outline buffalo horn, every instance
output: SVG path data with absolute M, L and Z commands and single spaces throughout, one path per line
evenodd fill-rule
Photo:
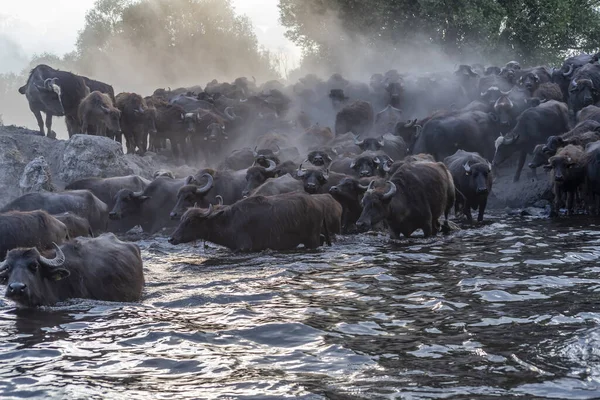
M 360 141 L 358 138 L 358 137 L 359 136 L 355 137 L 354 143 L 355 145 L 360 147 L 364 144 L 364 140 Z
M 577 87 L 577 82 L 574 78 L 571 83 L 573 87 Z
M 209 203 L 209 205 L 207 211 L 202 214 L 201 216 L 205 218 L 209 217 L 212 213 L 213 211 L 213 207 L 212 203 Z
M 218 195 L 214 198 L 217 200 L 217 204 L 221 206 L 224 204 L 224 200 L 222 196 L 220 195 Z
M 231 121 L 234 121 L 236 117 L 233 107 L 226 107 L 224 111 L 225 116 Z
M 417 120 L 416 119 L 414 120 L 410 120 L 404 124 L 405 129 L 406 128 L 410 128 L 414 126 Z
M 206 173 L 201 176 L 207 178 L 207 182 L 205 186 L 197 188 L 196 190 L 196 194 L 204 194 L 208 192 L 212 187 L 214 183 L 214 179 L 211 174 Z
M 101 108 L 103 111 L 107 113 L 110 112 L 110 109 L 107 107 L 103 105 L 102 104 Z
M 387 193 L 386 192 L 383 196 L 384 201 L 385 200 L 389 199 L 396 193 L 397 189 L 396 185 L 392 182 L 390 181 L 386 182 L 390 184 L 390 188 Z
M 355 167 L 356 163 L 355 161 L 352 161 L 350 165 L 350 168 L 353 169 Z
M 254 150 L 253 151 L 253 156 L 256 158 L 258 156 L 257 147 L 259 146 L 255 146 Z
M 326 169 L 323 173 L 323 178 L 326 180 L 328 180 L 329 176 L 329 169 Z
M 573 65 L 571 64 L 569 64 L 569 68 L 568 71 L 563 73 L 563 76 L 567 77 L 570 76 L 573 71 Z
M 381 137 L 381 138 L 378 142 L 379 146 L 382 147 L 383 147 L 385 143 L 383 137 Z
M 324 155 L 326 156 L 326 161 L 329 162 L 329 163 L 333 161 L 331 157 L 330 158 L 329 154 Z
M 464 169 L 467 173 L 471 171 L 471 168 L 469 164 L 467 163 L 469 162 L 466 162 L 463 167 Z
M 374 159 L 373 157 L 373 162 L 378 165 L 381 164 L 381 160 L 379 158 L 375 157 Z
M 366 185 L 363 185 L 359 183 L 357 186 L 361 191 L 367 191 L 369 189 L 370 185 L 371 184 L 364 186 Z
M 500 91 L 501 95 L 506 96 L 510 94 L 511 90 L 510 90 L 506 92 Z
M 0 273 L 7 269 L 7 260 L 5 260 L 0 263 Z
M 302 168 L 302 164 L 300 164 L 299 168 L 298 166 L 297 175 L 299 177 L 303 177 L 305 175 L 305 171 Z
M 66 260 L 66 258 L 63 252 L 59 246 L 55 243 L 52 243 L 56 251 L 56 255 L 54 259 L 49 259 L 44 257 L 40 255 L 39 260 L 42 264 L 48 267 L 55 268 L 63 266 Z
M 264 170 L 267 172 L 273 172 L 275 169 L 277 165 L 273 160 L 269 159 L 268 158 L 269 167 L 268 167 Z
M 372 180 L 367 187 L 367 192 L 371 192 L 373 191 L 373 187 L 375 182 L 376 181 Z
M 281 148 L 280 149 L 279 145 L 276 144 L 275 146 L 277 147 L 277 151 L 272 153 L 275 155 L 276 156 L 280 154 Z

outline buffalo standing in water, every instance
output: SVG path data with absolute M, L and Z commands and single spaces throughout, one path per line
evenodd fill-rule
M 471 209 L 475 210 L 479 210 L 477 221 L 482 222 L 489 194 L 492 188 L 492 176 L 490 163 L 478 154 L 461 150 L 458 150 L 454 155 L 447 157 L 444 161 L 452 175 L 456 188 L 462 195 L 457 197 L 455 207 L 455 214 L 461 205 L 464 214 L 467 218 L 468 222 L 472 223 Z
M 363 210 L 361 216 L 356 224 L 358 229 L 365 230 L 383 220 L 387 221 L 392 238 L 398 238 L 401 233 L 408 238 L 418 229 L 422 229 L 425 237 L 435 235 L 440 229 L 439 218 L 444 213 L 447 226 L 448 214 L 455 200 L 455 188 L 452 177 L 445 165 L 441 163 L 422 162 L 405 164 L 384 184 L 376 188 L 373 181 L 362 199 Z
M 6 285 L 6 297 L 22 305 L 30 307 L 52 305 L 71 298 L 82 298 L 109 301 L 130 302 L 139 300 L 144 286 L 143 266 L 139 248 L 135 245 L 118 240 L 112 233 L 95 238 L 79 238 L 61 246 L 54 245 L 55 251 L 41 253 L 35 248 L 21 248 L 12 250 L 8 253 L 5 261 L 0 264 L 0 284 Z

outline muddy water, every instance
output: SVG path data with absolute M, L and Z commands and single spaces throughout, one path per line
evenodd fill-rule
M 379 234 L 342 238 L 333 248 L 310 252 L 265 252 L 257 255 L 235 254 L 213 245 L 172 246 L 162 237 L 138 241 L 145 259 L 147 287 L 141 304 L 116 304 L 75 300 L 55 308 L 32 310 L 16 309 L 13 304 L 0 299 L 0 397 L 89 399 L 94 398 L 129 399 L 293 398 L 310 399 L 333 398 L 476 398 L 499 397 L 588 399 L 600 397 L 600 221 L 581 217 L 553 220 L 496 217 L 486 227 L 458 232 L 448 237 L 394 242 Z

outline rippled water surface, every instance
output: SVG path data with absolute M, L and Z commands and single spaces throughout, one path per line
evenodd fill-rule
M 579 217 L 550 220 L 497 216 L 486 226 L 431 240 L 390 241 L 386 236 L 373 234 L 342 238 L 333 247 L 312 252 L 238 254 L 210 245 L 172 246 L 162 237 L 138 241 L 144 258 L 147 286 L 141 304 L 118 304 L 75 300 L 54 308 L 26 310 L 0 298 L 0 397 L 148 399 L 274 398 L 327 399 L 368 398 L 554 398 L 587 399 L 600 397 L 600 220 Z

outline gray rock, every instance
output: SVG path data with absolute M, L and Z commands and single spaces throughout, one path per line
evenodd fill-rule
M 43 155 L 35 158 L 26 165 L 23 173 L 19 182 L 19 186 L 22 194 L 33 192 L 47 191 L 52 192 L 57 190 L 52 183 L 52 177 L 50 172 L 50 168 Z
M 134 169 L 130 163 L 125 159 L 121 145 L 117 142 L 108 138 L 100 136 L 84 135 L 78 134 L 73 136 L 67 141 L 67 145 L 63 154 L 60 170 L 60 178 L 66 185 L 80 179 L 91 177 L 106 177 L 121 176 L 140 173 L 139 168 Z

